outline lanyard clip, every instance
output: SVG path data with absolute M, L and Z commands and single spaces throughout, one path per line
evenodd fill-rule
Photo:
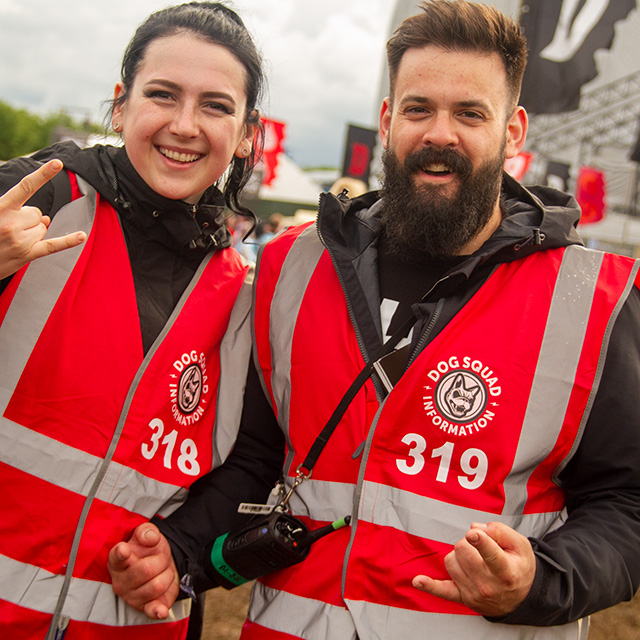
M 297 467 L 297 474 L 292 486 L 278 506 L 278 509 L 291 513 L 289 508 L 288 504 L 294 492 L 300 484 L 311 476 L 311 470 L 306 469 L 302 464 Z

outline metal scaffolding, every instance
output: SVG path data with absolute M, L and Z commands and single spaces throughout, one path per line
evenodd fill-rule
M 526 149 L 534 154 L 534 161 L 527 177 L 527 182 L 545 183 L 547 165 L 549 161 L 565 162 L 573 167 L 572 178 L 575 179 L 578 167 L 587 165 L 602 169 L 606 175 L 609 206 L 620 213 L 640 215 L 638 184 L 640 177 L 639 164 L 628 159 L 640 133 L 640 71 L 613 82 L 582 93 L 580 110 L 559 114 L 542 114 L 531 117 Z

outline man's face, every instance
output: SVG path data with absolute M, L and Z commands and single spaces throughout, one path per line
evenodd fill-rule
M 414 235 L 421 218 L 425 219 L 425 230 L 434 245 L 419 247 L 428 255 L 448 255 L 473 252 L 500 224 L 499 193 L 504 158 L 516 156 L 525 140 L 526 116 L 521 108 L 511 111 L 505 70 L 498 54 L 446 50 L 435 46 L 407 50 L 401 61 L 396 80 L 393 106 L 386 100 L 381 112 L 380 131 L 385 149 L 385 178 L 383 195 L 394 211 L 385 211 L 386 223 L 402 225 L 406 207 L 410 205 L 413 221 L 405 232 Z

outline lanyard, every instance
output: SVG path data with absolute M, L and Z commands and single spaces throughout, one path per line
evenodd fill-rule
M 312 469 L 321 453 L 346 411 L 349 405 L 371 374 L 375 363 L 393 350 L 402 338 L 406 336 L 418 319 L 411 315 L 364 367 L 352 383 L 333 412 L 331 416 L 314 442 L 304 460 L 297 468 L 297 475 L 291 488 L 278 506 L 285 509 L 294 491 L 303 481 L 311 476 Z

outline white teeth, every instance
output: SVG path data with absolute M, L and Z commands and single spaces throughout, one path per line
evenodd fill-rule
M 193 162 L 203 156 L 201 154 L 193 154 L 179 153 L 162 147 L 158 147 L 159 151 L 166 157 L 175 161 L 187 163 Z

